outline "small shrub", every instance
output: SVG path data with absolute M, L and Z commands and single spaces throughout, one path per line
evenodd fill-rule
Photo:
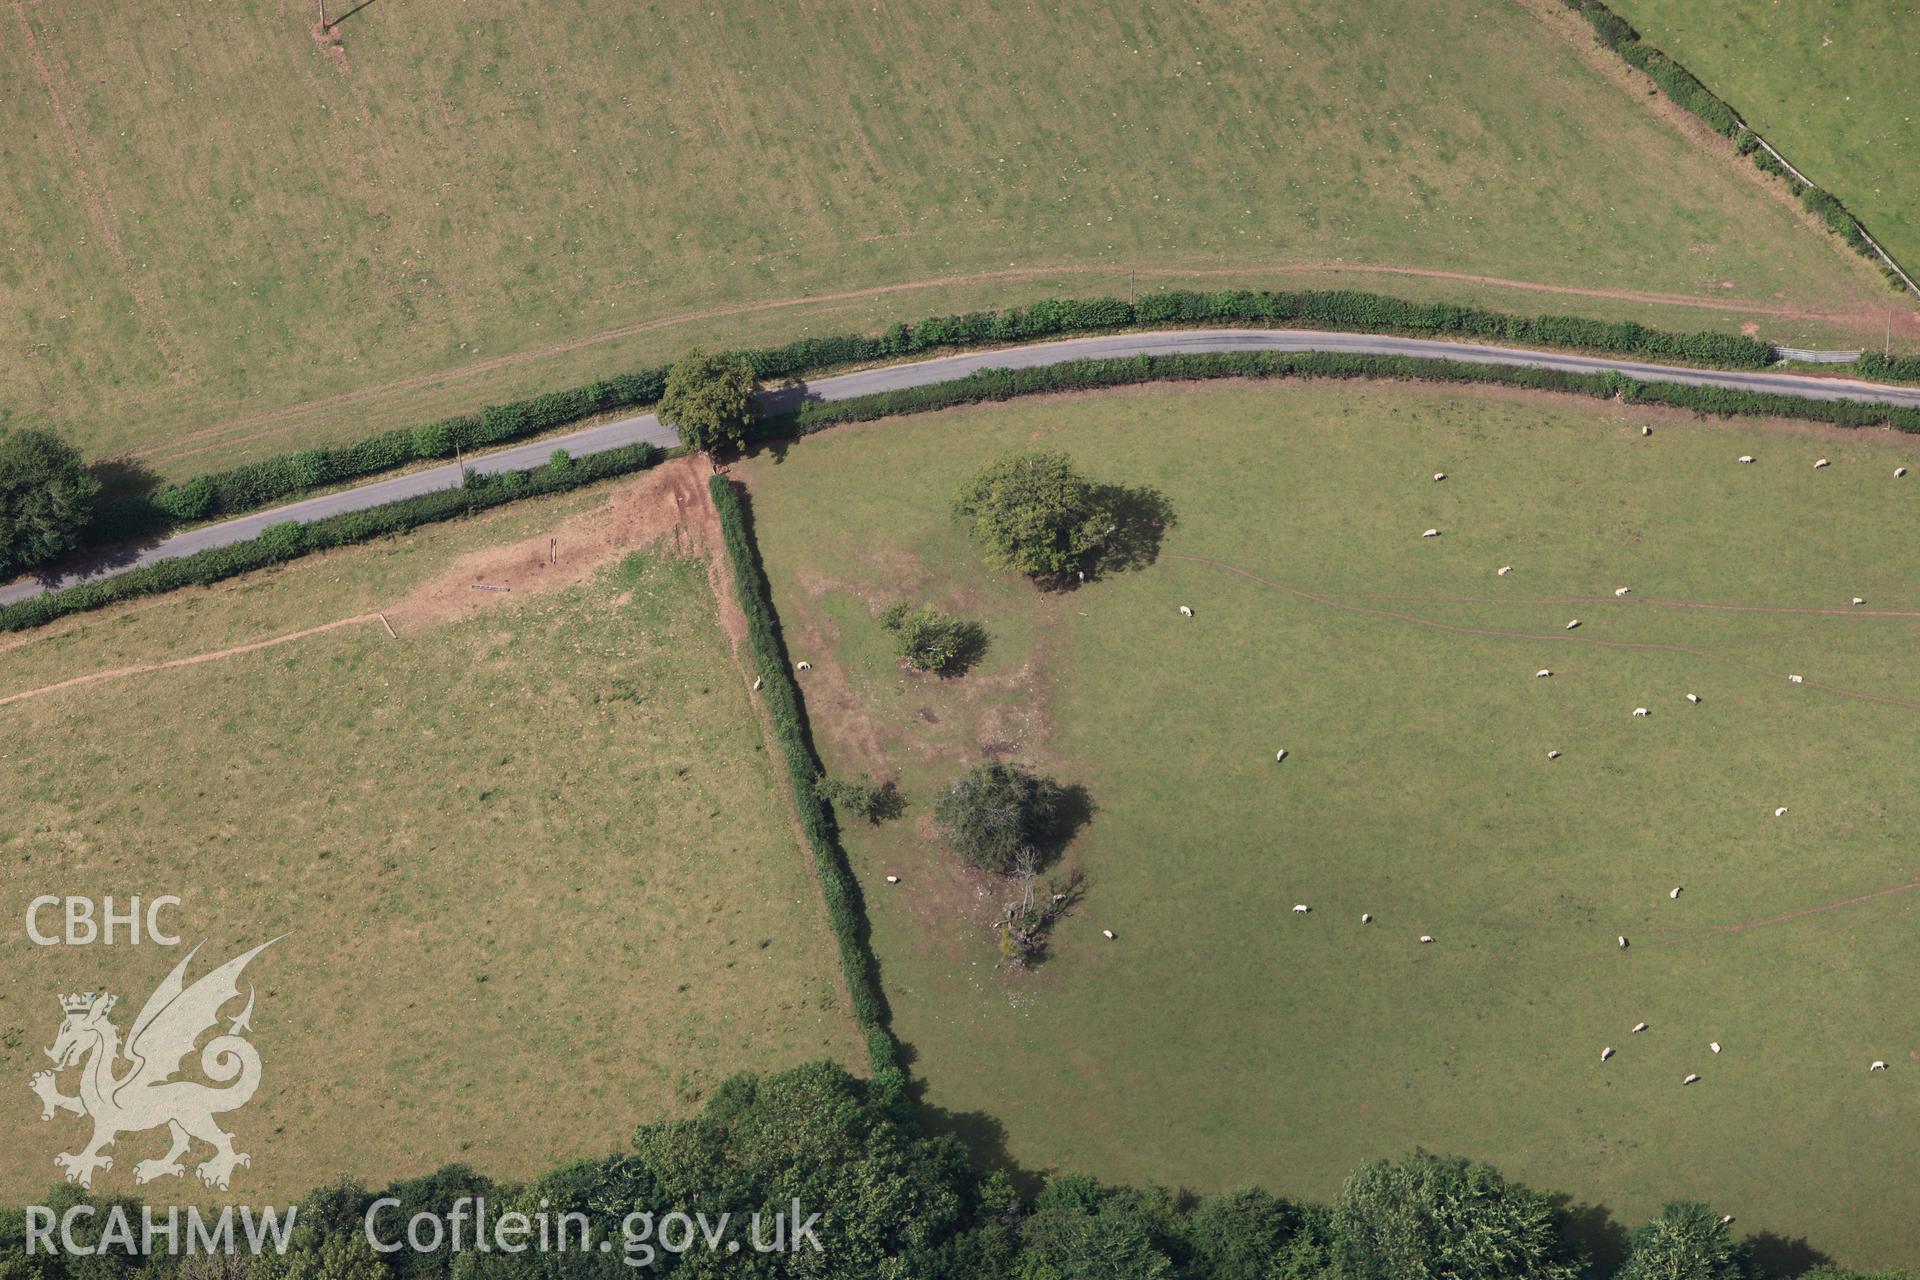
M 896 654 L 917 670 L 940 674 L 951 673 L 964 668 L 984 645 L 984 632 L 978 625 L 955 618 L 929 606 L 910 611 L 904 603 L 897 603 L 881 614 L 882 625 L 893 634 Z
M 897 818 L 904 812 L 905 802 L 892 779 L 878 783 L 862 780 L 835 778 L 822 774 L 815 779 L 814 789 L 817 795 L 834 807 L 836 813 L 859 818 L 873 825 Z
M 1023 867 L 1023 856 L 1050 842 L 1058 828 L 1067 797 L 1065 790 L 1057 783 L 1005 762 L 990 762 L 979 765 L 951 782 L 934 807 L 935 825 L 949 845 L 968 863 L 1006 876 Z

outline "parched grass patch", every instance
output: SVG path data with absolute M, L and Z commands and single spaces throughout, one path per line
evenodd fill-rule
M 1920 954 L 1904 943 L 1920 916 L 1907 757 L 1920 707 L 1920 583 L 1908 553 L 1912 443 L 1508 393 L 1307 385 L 1170 389 L 1045 399 L 839 428 L 742 466 L 790 650 L 814 663 L 801 682 L 828 770 L 898 773 L 907 821 L 844 833 L 866 893 L 893 1025 L 946 1124 L 996 1140 L 1020 1164 L 1211 1190 L 1248 1183 L 1325 1199 L 1358 1162 L 1419 1146 L 1468 1153 L 1633 1225 L 1673 1196 L 1705 1198 L 1747 1230 L 1797 1237 L 1850 1264 L 1898 1263 L 1920 1249 L 1905 1190 L 1920 1179 L 1920 1033 L 1908 1008 Z M 1096 480 L 1160 488 L 1179 515 L 1154 566 L 1053 595 L 986 571 L 947 503 L 963 478 L 1001 450 L 1062 449 Z M 1012 890 L 957 865 L 927 821 L 940 785 L 989 754 L 1088 788 L 1094 813 L 1063 859 L 1087 873 L 1086 895 L 1031 976 L 998 968 L 990 920 Z M 901 671 L 874 633 L 877 612 L 903 595 L 982 620 L 994 644 L 965 679 L 938 681 Z
M 195 974 L 264 939 L 286 934 L 248 970 L 260 990 L 253 1037 L 265 1066 L 259 1095 L 225 1120 L 254 1162 L 235 1177 L 235 1195 L 289 1197 L 347 1174 L 376 1183 L 460 1160 L 512 1177 L 621 1147 L 636 1122 L 689 1111 L 726 1074 L 818 1059 L 863 1060 L 817 895 L 739 669 L 718 626 L 705 558 L 677 555 L 670 539 L 629 553 L 580 583 L 388 636 L 377 620 L 214 662 L 96 683 L 0 706 L 0 788 L 10 820 L 0 838 L 0 893 L 16 917 L 36 894 L 182 896 L 175 919 L 187 945 L 205 940 Z M 589 501 L 578 495 L 412 541 L 338 552 L 240 584 L 133 607 L 137 632 L 109 610 L 18 650 L 34 656 L 31 683 L 255 639 L 259 619 L 283 628 L 380 604 L 493 537 L 527 532 Z M 59 1022 L 57 992 L 105 987 L 122 997 L 121 1028 L 182 953 L 162 947 L 33 948 L 16 937 L 0 994 L 0 1068 L 24 1085 Z M 24 1203 L 57 1176 L 51 1156 L 79 1145 L 87 1126 L 70 1116 L 47 1126 L 30 1100 L 7 1112 L 0 1172 L 7 1198 Z M 133 1162 L 164 1149 L 164 1134 L 127 1135 L 95 1190 L 130 1190 Z M 142 650 L 137 635 L 172 639 Z

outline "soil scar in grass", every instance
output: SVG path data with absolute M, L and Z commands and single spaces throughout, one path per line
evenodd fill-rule
M 377 612 L 360 614 L 277 636 L 181 658 L 155 663 L 133 665 L 92 672 L 43 686 L 0 697 L 0 706 L 57 691 L 100 681 L 194 665 L 257 651 L 359 623 L 379 622 L 381 616 Z

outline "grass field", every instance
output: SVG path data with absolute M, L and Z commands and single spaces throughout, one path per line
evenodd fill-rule
M 1299 385 L 1143 391 L 973 409 L 835 430 L 742 466 L 788 641 L 830 770 L 898 775 L 910 808 L 899 823 L 847 832 L 895 1019 L 931 1107 L 1019 1164 L 1212 1190 L 1258 1180 L 1278 1192 L 1328 1198 L 1354 1164 L 1416 1146 L 1471 1154 L 1586 1206 L 1602 1253 L 1668 1196 L 1704 1197 L 1791 1259 L 1784 1237 L 1858 1265 L 1919 1259 L 1920 1035 L 1909 996 L 1920 976 L 1910 754 L 1920 675 L 1911 658 L 1920 597 L 1910 546 L 1912 442 L 1707 421 L 1535 395 Z M 1179 515 L 1154 566 L 1056 595 L 986 572 L 946 504 L 961 478 L 1002 449 L 1063 448 L 1100 480 L 1161 488 Z M 983 753 L 1012 756 L 1089 790 L 1095 814 L 1065 855 L 1089 880 L 1049 959 L 1029 976 L 1000 970 L 988 924 L 1010 891 L 960 870 L 928 825 L 936 788 Z M 898 598 L 983 621 L 992 645 L 976 670 L 954 681 L 904 675 L 875 617 Z
M 1722 5 L 1703 0 L 1624 0 L 1614 8 L 1638 27 L 1646 39 L 1676 57 L 1737 110 L 1814 181 L 1838 194 L 1911 275 L 1920 256 L 1920 214 L 1912 196 L 1920 181 L 1920 49 L 1911 38 L 1920 10 L 1911 0 L 1795 0 L 1765 5 Z
M 225 1119 L 253 1163 L 232 1184 L 235 1199 L 284 1198 L 347 1174 L 378 1183 L 458 1160 L 510 1177 L 623 1147 L 635 1122 L 688 1112 L 723 1075 L 825 1057 L 861 1061 L 821 906 L 710 591 L 704 559 L 675 554 L 673 541 L 591 546 L 583 522 L 616 527 L 631 504 L 658 502 L 658 473 L 609 490 L 526 507 L 61 625 L 4 650 L 0 699 L 91 672 L 186 658 L 350 618 L 348 625 L 202 663 L 108 679 L 0 704 L 0 787 L 9 821 L 0 838 L 0 891 L 16 931 L 0 992 L 0 1073 L 16 1093 L 0 1132 L 0 1196 L 25 1203 L 56 1179 L 54 1152 L 77 1150 L 87 1126 L 69 1115 L 43 1125 L 26 1087 L 60 1021 L 56 992 L 107 988 L 121 997 L 120 1030 L 182 953 L 160 947 L 31 947 L 17 934 L 27 901 L 40 893 L 184 898 L 176 919 L 186 944 L 206 941 L 193 975 L 284 932 L 247 974 L 260 990 L 254 1025 L 265 1076 L 255 1101 Z M 129 1191 L 134 1161 L 163 1151 L 164 1133 L 125 1137 L 95 1191 Z M 162 1199 L 201 1192 L 190 1180 L 142 1188 Z M 549 532 L 559 536 L 560 568 L 540 571 Z M 516 586 L 513 595 L 470 591 L 474 577 Z
M 0 155 L 11 181 L 0 185 L 0 308 L 17 319 L 0 362 L 0 413 L 13 423 L 59 423 L 96 455 L 134 452 L 167 476 L 427 418 L 671 356 L 693 339 L 730 344 L 857 328 L 963 307 L 1176 284 L 1348 285 L 1542 311 L 1620 315 L 1674 328 L 1757 326 L 1768 337 L 1827 346 L 1880 334 L 1882 283 L 1752 175 L 1701 150 L 1526 8 L 1389 0 L 1357 17 L 1307 3 L 1108 8 L 834 4 L 796 8 L 514 0 L 485 9 L 376 1 L 343 21 L 338 48 L 315 41 L 311 0 L 188 5 L 154 15 L 91 0 L 0 12 Z

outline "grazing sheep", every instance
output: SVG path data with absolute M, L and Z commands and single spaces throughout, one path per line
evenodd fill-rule
M 1293 913 L 1302 914 L 1310 912 L 1310 907 L 1306 904 L 1295 904 L 1292 908 Z
M 1440 536 L 1440 531 L 1436 528 L 1431 528 L 1423 532 L 1422 537 L 1429 538 Z
M 1623 950 L 1629 948 L 1629 941 L 1624 935 L 1620 935 L 1617 939 L 1619 948 Z
M 895 884 L 899 883 L 899 876 L 890 874 L 885 877 L 887 884 Z
M 1698 704 L 1700 701 L 1699 695 L 1693 693 L 1689 693 L 1685 695 L 1687 701 L 1692 704 Z
M 1851 598 L 1852 605 L 1857 606 L 1863 605 L 1865 602 L 1864 598 L 1855 596 Z
M 1419 942 L 1422 944 L 1429 944 L 1434 942 L 1435 940 L 1433 936 L 1424 934 L 1419 936 Z
M 1731 1225 L 1735 1220 L 1734 1215 L 1728 1214 L 1723 1214 L 1719 1220 L 1722 1225 Z
M 1562 753 L 1556 749 L 1550 749 L 1547 754 L 1547 758 L 1550 760 L 1558 759 Z
M 1649 437 L 1652 433 L 1652 429 L 1650 425 L 1643 425 L 1641 429 L 1641 435 L 1644 437 Z
M 1637 1034 L 1643 1032 L 1648 1029 L 1648 1024 L 1644 1022 L 1638 1022 L 1631 1030 L 1632 1034 Z
M 1869 1067 L 1870 1073 L 1874 1071 L 1883 1071 L 1887 1069 L 1887 1063 L 1881 1060 L 1874 1060 Z
M 1505 576 L 1512 572 L 1512 566 L 1509 565 L 1500 567 L 1497 571 L 1497 576 Z
M 1372 923 L 1373 917 L 1371 913 L 1362 913 L 1361 922 L 1363 925 Z
M 1578 628 L 1581 624 L 1580 620 L 1576 618 L 1569 621 L 1566 625 L 1564 629 L 1569 631 Z
M 1193 618 L 1194 613 L 1191 607 L 1183 605 L 1179 606 L 1179 612 L 1182 617 Z
M 1701 1077 L 1696 1073 L 1689 1073 L 1683 1080 L 1683 1086 L 1690 1085 L 1699 1081 Z
M 1677 900 L 1682 892 L 1683 886 L 1675 886 L 1669 893 L 1670 900 Z
M 1803 683 L 1803 677 L 1798 674 L 1791 674 L 1787 677 L 1790 683 L 1799 684 Z
M 1436 482 L 1444 481 L 1447 477 L 1445 472 L 1435 472 L 1432 479 Z
M 752 690 L 757 691 L 762 688 L 763 678 L 757 676 L 752 686 Z
M 803 660 L 796 664 L 796 671 L 806 671 L 811 669 L 811 662 Z
M 1114 932 L 1110 929 L 1103 929 L 1102 932 L 1103 937 L 1108 940 L 1114 940 L 1116 936 Z
M 1824 458 L 1820 458 L 1814 465 L 1816 469 L 1824 468 L 1830 465 L 1829 459 Z
M 1615 1051 L 1611 1046 L 1607 1046 L 1601 1051 L 1600 1060 L 1605 1063 L 1613 1055 Z
M 1712 1052 L 1717 1055 L 1721 1052 L 1721 1045 L 1716 1041 L 1709 1043 L 1709 1047 Z
M 1282 762 L 1287 758 L 1288 752 L 1286 748 L 1281 748 L 1276 752 L 1275 759 L 1276 762 Z
M 1903 478 L 1907 472 L 1907 468 L 1903 466 L 1895 468 L 1894 475 L 1897 478 Z
M 1774 809 L 1774 816 L 1777 818 L 1784 816 L 1788 811 L 1787 807 L 1781 806 Z
M 1638 707 L 1632 713 L 1633 716 L 1642 718 L 1650 716 L 1650 710 L 1644 707 Z
M 1630 587 L 1622 586 L 1615 589 L 1614 594 L 1616 598 L 1627 596 L 1630 592 Z
M 1751 464 L 1755 460 L 1753 455 L 1743 455 L 1739 457 L 1738 461 L 1743 464 Z
M 1554 673 L 1549 669 L 1541 669 L 1536 672 L 1536 678 L 1548 678 Z

